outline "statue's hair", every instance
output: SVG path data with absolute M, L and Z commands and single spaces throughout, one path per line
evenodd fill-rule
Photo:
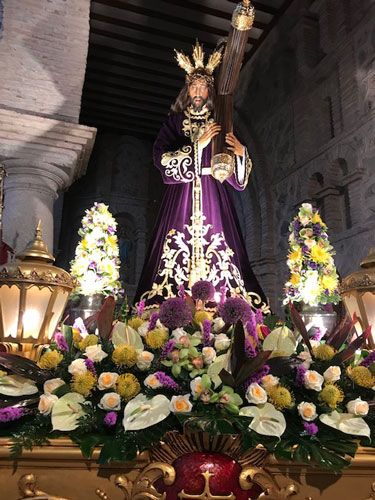
M 176 114 L 182 112 L 191 104 L 189 93 L 189 84 L 187 81 L 177 97 L 175 101 L 172 105 L 170 109 L 170 114 Z M 215 91 L 214 86 L 210 85 L 208 88 L 208 98 L 206 103 L 206 107 L 211 111 L 213 111 L 215 98 Z

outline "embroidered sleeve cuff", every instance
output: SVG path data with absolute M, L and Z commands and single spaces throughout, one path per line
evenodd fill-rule
M 193 154 L 195 157 L 195 151 L 193 152 L 192 146 L 187 145 L 175 151 L 164 153 L 161 158 L 161 165 L 165 167 L 164 175 L 172 179 L 177 182 L 189 182 L 193 181 L 195 177 L 193 161 Z
M 248 152 L 246 147 L 244 156 L 236 156 L 235 175 L 236 181 L 240 187 L 244 189 L 247 185 L 249 176 L 252 168 L 252 162 L 250 158 Z

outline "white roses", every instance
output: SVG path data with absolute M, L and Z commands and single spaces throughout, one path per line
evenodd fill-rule
M 41 395 L 39 400 L 38 409 L 41 414 L 46 416 L 50 414 L 54 405 L 58 400 L 58 397 L 54 395 L 50 394 L 45 394 Z
M 120 395 L 114 392 L 110 392 L 105 394 L 104 394 L 99 403 L 99 407 L 103 409 L 103 410 L 116 411 L 120 410 L 121 406 L 121 400 Z
M 79 358 L 71 362 L 71 363 L 68 368 L 68 372 L 72 375 L 82 375 L 86 373 L 87 371 L 87 367 L 84 359 Z
M 247 400 L 249 403 L 258 404 L 263 404 L 267 402 L 267 394 L 265 390 L 257 383 L 252 383 L 248 388 L 245 396 Z
M 367 401 L 363 401 L 361 398 L 357 398 L 357 399 L 349 401 L 347 404 L 347 407 L 348 413 L 359 416 L 365 416 L 368 414 L 369 410 L 369 405 Z
M 141 351 L 138 355 L 136 364 L 139 369 L 143 371 L 149 369 L 151 365 L 154 358 L 154 354 L 148 351 Z
M 216 335 L 215 339 L 214 346 L 217 351 L 223 351 L 229 348 L 231 340 L 230 339 L 226 334 L 222 333 L 217 335 Z
M 298 406 L 297 408 L 300 415 L 304 420 L 308 422 L 312 421 L 316 419 L 318 415 L 317 416 L 316 408 L 315 404 L 307 402 L 301 402 Z
M 324 382 L 324 377 L 316 371 L 312 370 L 307 370 L 304 375 L 304 384 L 307 389 L 309 389 L 314 390 L 318 392 L 321 391 L 323 382 Z
M 325 381 L 329 383 L 338 381 L 340 379 L 341 375 L 341 370 L 339 366 L 331 366 L 325 370 L 323 374 Z
M 119 376 L 117 373 L 111 372 L 103 372 L 99 377 L 98 382 L 98 386 L 99 390 L 104 390 L 109 389 L 114 387 L 116 383 Z
M 215 361 L 216 357 L 216 352 L 214 348 L 210 347 L 203 347 L 202 352 L 204 362 L 206 365 L 210 365 L 211 364 Z

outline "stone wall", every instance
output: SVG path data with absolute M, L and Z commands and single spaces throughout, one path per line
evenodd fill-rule
M 329 227 L 329 236 L 337 252 L 336 262 L 340 275 L 345 276 L 357 267 L 375 241 L 375 66 L 375 35 L 374 30 L 375 2 L 371 0 L 314 0 L 295 0 L 252 60 L 242 69 L 240 85 L 236 97 L 236 110 L 239 127 L 253 156 L 254 170 L 249 189 L 237 198 L 237 205 L 242 212 L 248 251 L 256 272 L 274 307 L 278 308 L 283 286 L 287 275 L 286 258 L 288 246 L 288 224 L 302 202 L 310 201 L 321 209 L 322 215 Z
M 52 252 L 54 240 L 54 226 L 58 228 L 60 221 L 59 210 L 54 211 L 54 202 L 74 180 L 85 173 L 95 137 L 96 129 L 78 124 L 88 45 L 90 0 L 2 0 L 0 22 L 2 30 L 0 38 L 0 161 L 4 164 L 7 174 L 4 190 L 4 204 L 3 233 L 4 241 L 17 251 L 23 250 L 33 236 L 37 221 L 41 219 L 45 240 Z

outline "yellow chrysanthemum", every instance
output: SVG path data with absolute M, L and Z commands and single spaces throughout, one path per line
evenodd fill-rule
M 331 258 L 331 256 L 328 251 L 318 245 L 316 245 L 312 247 L 310 252 L 312 260 L 316 262 L 316 263 L 320 263 L 324 264 L 328 262 Z
M 290 282 L 293 286 L 297 286 L 300 282 L 301 278 L 299 274 L 295 273 L 292 273 L 290 277 Z
M 349 377 L 358 385 L 362 387 L 368 388 L 370 389 L 375 386 L 375 377 L 367 367 L 363 366 L 357 366 L 352 368 L 348 368 L 347 372 Z
M 268 392 L 269 398 L 274 406 L 279 409 L 291 408 L 293 405 L 293 398 L 289 390 L 282 386 L 278 385 L 270 388 Z
M 119 395 L 126 401 L 128 401 L 133 398 L 139 393 L 141 388 L 138 379 L 134 375 L 129 373 L 126 373 L 119 376 L 117 380 L 116 386 L 116 390 Z
M 81 351 L 85 351 L 85 350 L 87 347 L 97 345 L 99 340 L 98 336 L 97 336 L 94 334 L 90 334 L 85 337 L 79 342 L 78 346 Z
M 323 224 L 323 222 L 319 214 L 317 213 L 315 213 L 312 217 L 312 223 L 315 224 Z
M 137 354 L 136 349 L 132 346 L 126 344 L 116 347 L 112 354 L 112 359 L 114 363 L 120 366 L 124 366 L 128 368 L 134 366 L 137 360 Z
M 327 344 L 322 344 L 313 348 L 313 352 L 315 357 L 316 358 L 323 361 L 328 361 L 332 359 L 336 353 L 335 349 L 331 346 Z
M 82 337 L 79 330 L 75 328 L 72 328 L 72 332 L 73 344 L 77 349 L 79 347 L 79 343 L 82 341 Z
M 59 365 L 63 358 L 63 355 L 58 352 L 59 351 L 53 350 L 42 355 L 38 363 L 38 366 L 43 369 L 49 370 L 54 369 Z
M 136 330 L 144 323 L 144 320 L 142 318 L 138 317 L 134 317 L 128 321 L 128 325 L 132 328 Z
M 162 347 L 168 339 L 168 332 L 163 329 L 159 328 L 149 331 L 146 335 L 145 340 L 147 345 L 151 348 L 154 349 L 158 349 Z
M 299 262 L 302 258 L 302 252 L 301 248 L 298 248 L 292 252 L 288 255 L 288 259 L 292 262 Z
M 331 292 L 338 288 L 338 282 L 336 277 L 331 275 L 324 275 L 321 279 L 321 285 L 323 289 L 327 289 Z
M 194 321 L 198 324 L 202 324 L 204 320 L 211 320 L 212 318 L 212 314 L 206 311 L 197 311 L 194 316 Z
M 334 384 L 326 384 L 322 390 L 319 395 L 319 399 L 327 404 L 331 409 L 335 409 L 339 403 L 343 402 L 344 395 L 341 389 Z
M 85 373 L 80 375 L 75 375 L 71 383 L 71 387 L 72 391 L 80 394 L 86 397 L 89 395 L 96 384 L 96 378 L 89 370 Z

